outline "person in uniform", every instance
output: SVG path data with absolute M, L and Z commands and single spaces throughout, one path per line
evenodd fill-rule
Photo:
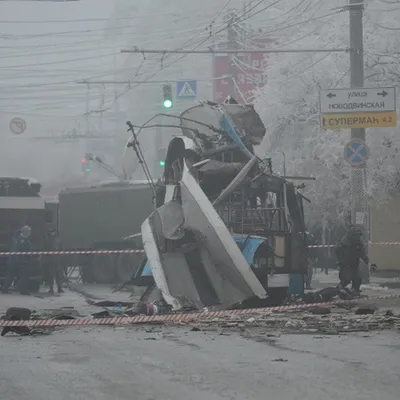
M 360 292 L 361 282 L 362 282 L 359 269 L 360 260 L 362 260 L 368 265 L 369 261 L 365 246 L 362 240 L 362 228 L 356 225 L 352 225 L 345 236 L 340 240 L 336 248 L 337 264 L 339 268 L 339 277 L 340 281 L 339 288 L 344 289 L 351 281 L 352 285 L 352 289 L 357 292 Z
M 63 281 L 63 270 L 60 264 L 60 257 L 56 255 L 47 255 L 42 258 L 42 262 L 43 274 L 45 283 L 49 288 L 49 293 L 54 294 L 54 281 L 56 282 L 57 288 L 58 293 L 63 293 L 62 285 Z M 47 232 L 45 247 L 45 251 L 58 251 L 60 246 L 59 245 L 59 241 L 55 230 L 50 228 Z
M 31 269 L 32 257 L 28 255 L 18 255 L 16 256 L 11 256 L 9 260 L 7 276 L 2 288 L 2 293 L 7 293 L 10 286 L 15 279 L 19 279 L 16 286 L 21 294 L 29 294 L 29 280 Z M 19 252 L 28 252 L 32 251 L 32 247 L 30 239 L 31 235 L 31 228 L 25 224 L 19 231 L 17 231 L 13 239 L 12 247 L 12 251 Z

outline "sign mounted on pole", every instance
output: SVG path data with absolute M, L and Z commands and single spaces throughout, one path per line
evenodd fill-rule
M 10 123 L 10 129 L 12 133 L 17 134 L 22 134 L 26 129 L 26 121 L 21 118 L 13 118 Z
M 340 129 L 363 128 L 396 127 L 397 123 L 396 104 L 396 91 L 394 87 L 387 87 L 385 88 L 362 88 L 340 89 L 328 89 L 320 91 L 320 103 L 321 123 L 322 129 Z
M 351 166 L 356 167 L 364 165 L 367 160 L 368 160 L 370 152 L 368 147 L 364 141 L 360 139 L 354 139 L 346 144 L 344 151 L 344 158 Z
M 362 128 L 385 127 L 396 127 L 397 121 L 397 117 L 396 112 L 392 111 L 393 112 L 387 112 L 379 113 L 375 112 L 369 113 L 353 113 L 331 114 L 321 114 L 321 124 L 323 129 L 333 129 L 331 130 L 340 129 Z
M 178 81 L 177 84 L 177 97 L 181 99 L 195 99 L 197 96 L 197 81 L 193 80 L 189 81 Z
M 320 110 L 321 114 L 332 114 L 337 113 L 341 114 L 346 113 L 355 113 L 362 112 L 366 113 L 373 112 L 396 112 L 396 95 L 394 86 L 389 88 L 363 88 L 341 89 L 329 89 L 320 91 Z

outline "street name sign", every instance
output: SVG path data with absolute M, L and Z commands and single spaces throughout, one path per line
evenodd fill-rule
M 341 114 L 346 113 L 369 112 L 396 112 L 396 91 L 394 87 L 387 87 L 383 88 L 361 88 L 339 89 L 325 89 L 320 91 L 320 114 L 332 114 L 336 113 Z
M 368 147 L 364 141 L 360 139 L 354 139 L 347 143 L 344 149 L 344 158 L 351 166 L 355 167 L 363 165 L 368 160 L 370 152 Z
M 397 121 L 397 115 L 395 111 L 390 112 L 351 113 L 333 114 L 321 114 L 321 124 L 323 129 L 335 130 L 338 129 L 365 128 L 392 127 L 396 127 Z

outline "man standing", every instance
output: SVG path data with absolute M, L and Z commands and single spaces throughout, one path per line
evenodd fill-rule
M 357 292 L 360 292 L 361 283 L 362 281 L 360 276 L 359 267 L 360 260 L 362 260 L 368 265 L 369 261 L 364 243 L 362 241 L 362 229 L 358 226 L 352 225 L 347 233 L 338 244 L 336 248 L 337 265 L 339 266 L 340 289 L 344 289 L 351 281 L 352 285 L 352 289 Z
M 18 255 L 16 256 L 11 256 L 9 260 L 7 277 L 3 285 L 2 292 L 6 294 L 14 279 L 19 278 L 17 285 L 17 287 L 21 294 L 29 294 L 29 288 L 30 266 L 32 259 L 30 255 Z M 12 247 L 12 251 L 19 252 L 28 252 L 32 251 L 32 248 L 30 240 L 31 234 L 31 228 L 25 224 L 16 234 L 13 239 Z
M 63 272 L 61 267 L 60 262 L 59 256 L 55 255 L 49 255 L 42 258 L 43 262 L 42 267 L 43 265 L 44 279 L 46 284 L 49 288 L 49 293 L 54 294 L 54 279 L 57 286 L 58 293 L 63 293 L 62 285 L 63 281 Z M 58 238 L 56 233 L 54 229 L 49 229 L 47 233 L 45 248 L 46 251 L 56 251 L 60 250 Z

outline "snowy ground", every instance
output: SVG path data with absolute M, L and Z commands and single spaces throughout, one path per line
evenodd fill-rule
M 268 398 L 291 400 L 304 398 L 310 400 L 335 400 L 339 397 L 352 400 L 398 399 L 400 356 L 399 335 L 392 332 L 365 335 L 327 336 L 314 336 L 286 335 L 273 340 L 266 337 L 262 340 L 247 339 L 235 334 L 221 334 L 217 332 L 194 332 L 184 328 L 127 328 L 123 329 L 101 328 L 76 328 L 56 332 L 49 336 L 32 338 L 2 337 L 2 362 L 0 373 L 0 399 L 41 400 L 45 398 L 56 400 L 108 400 L 112 398 L 122 400 L 205 400 L 235 399 L 240 400 L 264 400 Z
M 290 314 L 273 314 L 263 321 L 198 324 L 199 330 L 189 326 L 81 327 L 58 329 L 48 336 L 25 337 L 7 336 L 0 338 L 2 365 L 0 369 L 0 399 L 39 400 L 46 398 L 57 400 L 105 400 L 114 399 L 157 400 L 220 400 L 224 399 L 255 400 L 270 398 L 289 400 L 303 398 L 311 400 L 346 398 L 352 400 L 398 399 L 398 383 L 400 379 L 400 360 L 399 329 L 395 327 L 390 330 L 332 334 L 297 329 L 297 322 L 291 326 L 295 335 L 267 321 L 293 319 L 304 325 L 320 319 L 326 321 L 336 316 L 313 316 L 294 312 Z M 80 315 L 87 315 L 100 309 L 87 303 L 86 298 L 127 301 L 131 298 L 129 292 L 112 293 L 110 286 L 74 284 L 75 291 L 68 290 L 60 296 L 41 296 L 0 295 L 0 313 L 12 306 L 23 306 L 40 311 L 72 306 Z M 374 301 L 373 297 L 384 291 L 373 284 L 366 288 L 380 312 L 400 309 L 400 299 Z M 337 278 L 334 273 L 327 276 L 323 274 L 315 274 L 314 286 L 334 284 Z M 344 318 L 353 318 L 355 314 L 344 309 L 335 311 Z M 356 316 L 363 321 L 370 320 L 371 316 Z M 133 299 L 139 298 L 137 292 Z

